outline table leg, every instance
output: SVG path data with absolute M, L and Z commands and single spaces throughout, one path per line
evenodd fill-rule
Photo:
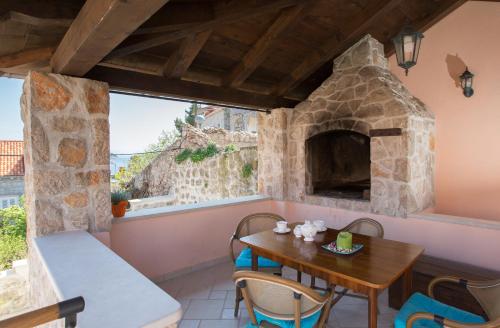
M 409 268 L 409 269 L 404 272 L 403 277 L 402 300 L 402 304 L 404 304 L 410 296 L 412 291 L 412 267 Z
M 369 296 L 368 294 L 369 300 L 369 309 L 368 314 L 369 324 L 369 328 L 376 328 L 377 326 L 377 316 L 378 312 L 377 308 L 378 304 L 378 290 L 373 288 L 369 290 Z
M 258 255 L 256 255 L 253 251 L 252 254 L 252 270 L 254 271 L 258 271 Z

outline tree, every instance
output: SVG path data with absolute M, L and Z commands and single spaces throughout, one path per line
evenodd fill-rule
M 26 233 L 26 213 L 23 205 L 19 206 L 15 205 L 4 209 L 0 209 L 0 270 L 8 269 L 11 266 L 13 261 L 21 259 L 27 256 Z
M 196 123 L 195 119 L 198 113 L 199 108 L 200 110 L 200 106 L 197 102 L 193 102 L 187 110 L 185 110 L 185 114 L 184 121 L 180 118 L 176 118 L 175 123 L 176 129 L 180 132 L 178 133 L 182 132 L 182 126 L 186 123 L 196 127 Z

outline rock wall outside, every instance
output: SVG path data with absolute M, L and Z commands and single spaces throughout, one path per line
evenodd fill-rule
M 245 132 L 231 132 L 219 128 L 197 129 L 187 124 L 183 130 L 180 138 L 175 143 L 162 153 L 147 167 L 129 183 L 129 188 L 132 194 L 132 198 L 145 198 L 169 195 L 169 205 L 188 204 L 217 199 L 230 198 L 257 194 L 257 151 L 256 144 L 257 134 Z M 181 151 L 188 148 L 192 150 L 205 147 L 211 143 L 215 143 L 219 151 L 217 155 L 207 158 L 200 162 L 194 163 L 189 159 L 178 164 L 175 159 Z M 242 177 L 243 165 L 252 165 L 252 171 L 249 177 Z M 230 144 L 236 145 L 237 150 L 232 152 L 225 152 L 225 147 Z

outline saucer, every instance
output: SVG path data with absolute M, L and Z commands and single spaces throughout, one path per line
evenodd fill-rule
M 290 232 L 291 232 L 291 228 L 286 227 L 288 228 L 283 231 L 278 230 L 278 228 L 274 228 L 273 231 L 274 232 L 277 234 L 286 234 Z

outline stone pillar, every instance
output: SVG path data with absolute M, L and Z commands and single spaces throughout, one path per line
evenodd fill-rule
M 25 80 L 21 104 L 24 124 L 25 158 L 26 169 L 25 182 L 26 203 L 28 215 L 28 236 L 35 237 L 63 231 L 84 229 L 92 232 L 109 231 L 112 216 L 110 212 L 109 155 L 109 96 L 107 84 L 90 80 L 36 72 L 30 72 Z
M 258 139 L 258 188 L 259 194 L 273 197 L 274 199 L 283 200 L 287 197 L 286 173 L 287 171 L 287 123 L 288 118 L 287 113 L 290 109 L 285 108 L 273 109 L 271 114 L 261 113 L 258 114 L 258 124 L 259 128 Z
M 111 224 L 109 149 L 109 96 L 107 84 L 90 80 L 36 72 L 30 72 L 25 80 L 21 102 L 22 119 L 24 123 L 25 163 L 25 187 L 28 233 L 30 295 L 31 305 L 36 308 L 49 305 L 61 301 L 57 298 L 43 263 L 33 246 L 33 238 L 64 231 L 75 230 L 87 230 L 91 232 L 109 231 Z M 57 327 L 62 326 L 60 320 L 49 325 Z

